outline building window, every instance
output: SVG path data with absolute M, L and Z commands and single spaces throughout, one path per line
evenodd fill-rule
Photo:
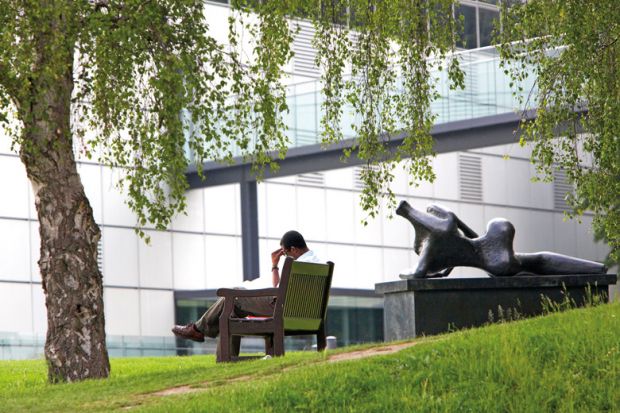
M 462 32 L 457 40 L 457 47 L 468 49 L 472 49 L 477 47 L 476 30 L 476 9 L 469 6 L 461 5 L 456 8 L 456 17 L 459 19 L 463 18 L 463 28 Z
M 341 296 L 331 295 L 327 312 L 327 320 L 326 331 L 329 336 L 336 336 L 338 347 L 371 342 L 378 342 L 383 341 L 383 298 L 377 297 Z
M 479 14 L 479 46 L 482 47 L 488 46 L 493 44 L 493 31 L 496 24 L 499 20 L 499 12 L 482 8 L 479 8 L 478 12 Z
M 488 46 L 493 44 L 493 34 L 494 28 L 499 20 L 499 11 L 496 1 L 478 2 L 474 2 L 471 0 L 463 0 L 462 4 L 455 8 L 455 14 L 456 18 L 463 19 L 463 26 L 456 43 L 457 47 L 467 49 L 471 49 Z

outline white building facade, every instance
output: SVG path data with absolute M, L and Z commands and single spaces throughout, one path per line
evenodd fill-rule
M 88 162 L 79 162 L 79 170 L 97 222 L 102 230 L 100 262 L 103 275 L 106 328 L 111 356 L 152 355 L 213 351 L 214 341 L 197 347 L 175 340 L 170 330 L 174 324 L 194 320 L 214 298 L 216 288 L 243 285 L 240 196 L 238 183 L 187 191 L 187 215 L 177 217 L 167 231 L 145 230 L 152 240 L 149 246 L 134 233 L 135 218 L 115 186 L 116 172 L 105 166 Z M 339 336 L 339 344 L 382 340 L 382 300 L 373 293 L 375 283 L 396 280 L 401 271 L 415 266 L 417 258 L 412 248 L 414 236 L 412 225 L 400 217 L 389 218 L 392 212 L 386 208 L 365 227 L 361 222 L 366 215 L 359 205 L 361 187 L 357 166 L 270 179 L 258 184 L 258 226 L 261 275 L 270 277 L 270 252 L 276 248 L 283 233 L 294 228 L 304 235 L 309 245 L 319 256 L 336 263 L 330 302 L 328 333 Z M 554 183 L 531 183 L 535 173 L 529 159 L 529 151 L 516 145 L 503 145 L 437 155 L 434 161 L 436 181 L 411 188 L 402 170 L 397 171 L 393 189 L 397 197 L 421 208 L 431 203 L 439 203 L 451 209 L 476 232 L 483 233 L 487 222 L 494 217 L 505 217 L 516 226 L 515 251 L 526 252 L 547 250 L 600 262 L 605 258 L 609 247 L 594 242 L 591 230 L 591 215 L 586 214 L 578 221 L 565 219 L 562 211 L 565 189 L 560 178 Z M 46 312 L 38 265 L 39 251 L 38 223 L 31 189 L 19 157 L 12 151 L 7 137 L 0 134 L 0 358 L 40 357 L 46 333 Z M 225 24 L 226 6 L 207 3 L 207 17 Z M 476 31 L 483 26 L 480 15 L 489 12 L 488 4 L 463 1 L 474 10 Z M 293 81 L 305 81 L 311 74 L 298 62 L 292 62 Z M 450 275 L 464 277 L 485 275 L 476 269 L 458 268 Z M 475 45 L 482 45 L 479 32 Z
M 188 215 L 177 217 L 168 231 L 146 230 L 152 239 L 149 246 L 134 233 L 135 220 L 114 185 L 114 172 L 105 166 L 81 163 L 79 169 L 97 221 L 102 228 L 101 266 L 104 277 L 105 324 L 113 355 L 173 354 L 179 345 L 169 331 L 175 322 L 191 321 L 215 297 L 214 289 L 243 284 L 239 195 L 238 184 L 188 191 Z M 416 266 L 417 258 L 412 249 L 414 232 L 409 223 L 400 217 L 389 218 L 387 208 L 365 227 L 360 221 L 366 216 L 359 206 L 360 184 L 354 167 L 313 174 L 271 179 L 258 184 L 260 267 L 264 276 L 270 276 L 269 255 L 285 231 L 295 228 L 304 235 L 309 245 L 319 256 L 336 263 L 330 307 L 341 320 L 338 328 L 342 343 L 381 339 L 381 299 L 373 297 L 374 283 L 398 279 L 400 271 Z M 410 188 L 403 173 L 398 173 L 394 188 L 397 196 L 420 208 L 434 202 L 448 207 L 478 233 L 483 233 L 487 222 L 494 217 L 506 217 L 516 226 L 515 250 L 526 252 L 548 250 L 601 262 L 609 250 L 606 245 L 594 243 L 590 227 L 591 215 L 582 216 L 582 222 L 566 220 L 554 197 L 554 184 L 530 183 L 534 172 L 525 150 L 514 146 L 503 146 L 438 155 L 434 163 L 437 179 L 432 183 Z M 39 248 L 38 224 L 30 186 L 19 158 L 4 146 L 0 157 L 0 273 L 0 349 L 3 358 L 29 357 L 40 353 L 46 330 L 46 311 L 38 266 Z M 480 165 L 479 200 L 469 200 L 477 194 L 464 184 L 463 169 L 474 163 Z M 458 267 L 451 276 L 482 276 L 479 270 Z M 366 331 L 371 320 L 373 335 Z

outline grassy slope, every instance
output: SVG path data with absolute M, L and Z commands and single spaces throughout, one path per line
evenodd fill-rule
M 545 317 L 450 334 L 439 340 L 428 340 L 396 354 L 338 363 L 320 363 L 324 357 L 315 353 L 290 353 L 284 358 L 216 366 L 212 356 L 113 360 L 113 374 L 111 380 L 52 386 L 45 384 L 45 367 L 42 361 L 0 362 L 0 411 L 48 411 L 109 410 L 133 405 L 137 411 L 282 411 L 455 411 L 490 412 L 501 411 L 524 412 L 557 411 L 620 411 L 620 303 L 584 310 L 574 310 Z M 162 397 L 144 396 L 149 392 L 182 384 L 198 384 L 209 381 L 208 390 L 184 395 Z M 251 375 L 251 380 L 222 385 L 228 378 Z M 282 371 L 287 366 L 296 367 Z

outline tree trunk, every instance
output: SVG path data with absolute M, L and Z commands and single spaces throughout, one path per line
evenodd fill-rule
M 25 166 L 34 191 L 41 243 L 39 263 L 46 303 L 48 324 L 45 352 L 50 382 L 76 381 L 91 378 L 108 378 L 110 368 L 105 339 L 105 330 L 102 277 L 97 264 L 97 245 L 100 238 L 100 231 L 94 220 L 93 213 L 77 171 L 73 150 L 70 122 L 71 95 L 73 87 L 72 53 L 69 53 L 65 63 L 60 71 L 60 76 L 45 80 L 46 76 L 33 77 L 31 99 L 25 115 L 23 140 L 20 151 L 20 156 Z

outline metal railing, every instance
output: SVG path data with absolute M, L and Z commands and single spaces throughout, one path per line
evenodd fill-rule
M 505 68 L 500 67 L 499 53 L 494 45 L 482 48 L 454 53 L 450 58 L 457 58 L 464 73 L 465 89 L 451 90 L 445 63 L 442 70 L 435 69 L 431 74 L 431 80 L 439 93 L 439 98 L 431 103 L 431 111 L 436 117 L 435 125 L 457 121 L 514 112 L 520 110 L 519 97 L 513 94 L 515 88 L 509 75 L 504 72 Z M 288 129 L 286 133 L 292 148 L 320 143 L 320 133 L 321 105 L 323 101 L 322 88 L 320 79 L 288 85 L 287 102 L 290 111 L 283 116 Z M 355 138 L 353 125 L 360 121 L 349 104 L 345 103 L 340 126 L 345 138 Z M 530 76 L 522 86 L 521 96 L 527 98 L 528 94 L 536 95 L 534 76 Z M 236 148 L 233 153 L 238 156 L 241 152 Z

